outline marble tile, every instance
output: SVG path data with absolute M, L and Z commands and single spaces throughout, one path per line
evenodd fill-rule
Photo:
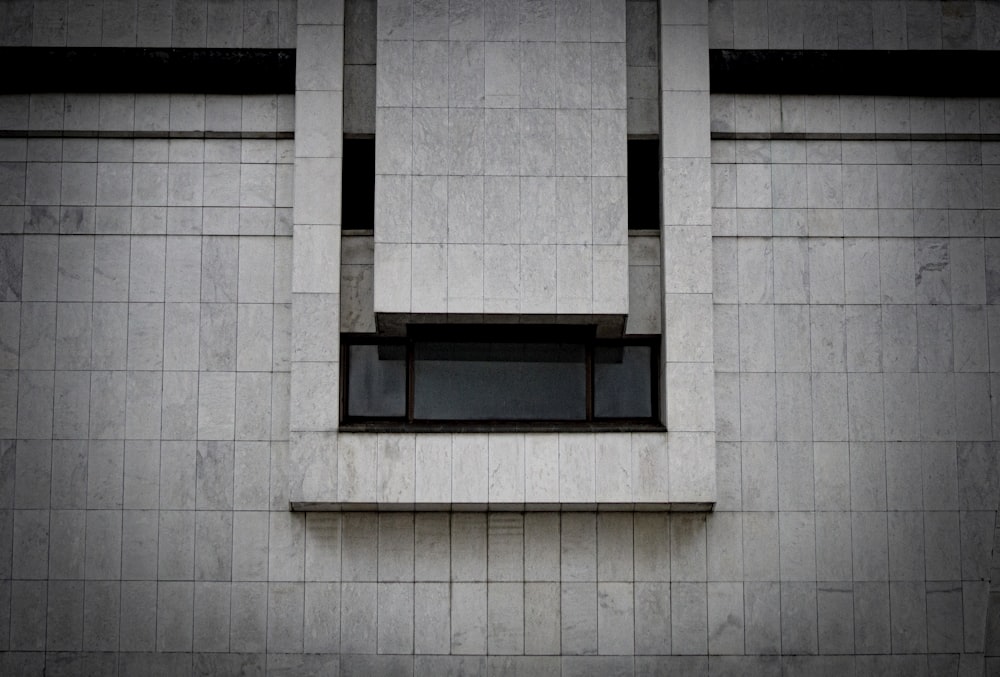
M 237 444 L 235 448 L 234 465 L 234 509 L 260 509 L 266 506 L 268 496 L 265 476 L 269 460 L 269 448 L 265 442 L 243 442 Z
M 279 648 L 287 652 L 301 651 L 303 646 L 304 618 L 304 583 L 268 583 L 268 594 L 267 641 L 268 646 Z
M 450 648 L 450 617 L 448 587 L 442 583 L 415 583 L 414 588 L 414 652 L 418 654 L 446 654 Z
M 456 654 L 484 654 L 487 647 L 487 620 L 485 610 L 487 602 L 487 585 L 483 583 L 454 583 L 452 587 L 451 600 L 451 653 Z
M 678 654 L 702 654 L 708 651 L 707 612 L 707 591 L 705 583 L 676 583 L 671 590 L 671 650 Z
M 231 514 L 220 511 L 202 511 L 196 511 L 195 530 L 195 552 L 194 579 L 205 581 L 225 581 L 231 577 L 232 563 L 233 518 Z
M 652 582 L 635 582 L 635 650 L 637 654 L 662 654 L 670 651 L 671 641 L 670 625 L 671 615 L 671 605 L 669 584 Z
M 780 592 L 778 583 L 770 582 L 746 582 L 744 586 L 745 643 L 747 650 L 765 653 L 777 652 L 780 645 Z
M 125 426 L 126 382 L 125 373 L 118 371 L 96 371 L 91 373 L 91 384 L 90 435 L 91 439 L 107 440 L 124 438 Z M 46 408 L 42 407 L 35 413 L 44 414 Z
M 524 649 L 524 595 L 522 583 L 490 583 L 487 587 L 487 650 L 492 654 L 507 654 L 520 655 Z

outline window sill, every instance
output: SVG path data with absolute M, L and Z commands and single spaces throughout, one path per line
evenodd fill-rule
M 658 422 L 626 421 L 592 422 L 467 422 L 413 423 L 385 421 L 343 422 L 337 430 L 342 433 L 596 433 L 667 432 L 667 428 Z
M 303 501 L 290 503 L 289 507 L 292 512 L 493 512 L 693 512 L 705 512 L 714 510 L 714 502 L 671 503 L 667 502 L 575 503 L 553 502 L 531 503 L 509 502 L 471 503 L 441 502 L 419 503 L 384 503 L 346 502 L 340 503 Z
M 368 421 L 365 429 L 294 433 L 296 456 L 289 459 L 300 480 L 290 479 L 289 502 L 293 510 L 546 510 L 700 510 L 716 502 L 715 435 L 710 432 L 682 432 L 646 431 L 637 426 L 632 432 L 612 433 L 559 426 L 560 432 L 511 434 L 511 426 L 478 434 L 453 434 L 460 426 L 439 427 L 440 433 L 425 435 Z

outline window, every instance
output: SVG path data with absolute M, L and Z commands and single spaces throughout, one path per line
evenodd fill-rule
M 346 423 L 374 422 L 408 424 L 482 423 L 499 425 L 552 423 L 588 425 L 633 423 L 658 425 L 656 417 L 658 339 L 650 336 L 613 340 L 596 339 L 593 327 L 497 325 L 445 325 L 441 326 L 411 326 L 406 338 L 388 338 L 369 335 L 344 335 L 342 342 L 345 378 L 342 387 L 342 420 Z
M 372 230 L 374 225 L 375 161 L 375 138 L 348 138 L 344 137 L 343 144 L 342 224 L 344 230 Z
M 659 229 L 660 219 L 660 158 L 659 139 L 627 139 L 628 228 L 632 230 L 639 229 Z

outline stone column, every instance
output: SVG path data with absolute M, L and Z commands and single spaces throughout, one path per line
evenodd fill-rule
M 669 494 L 671 502 L 703 502 L 715 493 L 715 420 L 714 397 L 711 200 L 708 15 L 708 0 L 660 0 L 660 42 L 662 189 L 663 359 L 661 414 L 669 431 Z
M 292 344 L 290 437 L 288 468 L 290 501 L 336 496 L 337 478 L 336 430 L 339 418 L 339 349 L 342 139 L 343 103 L 343 2 L 339 0 L 299 0 L 297 20 L 294 209 L 292 297 Z

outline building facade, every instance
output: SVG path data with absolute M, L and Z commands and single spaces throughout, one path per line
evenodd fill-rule
M 0 50 L 13 74 L 0 97 L 0 674 L 986 675 L 1000 673 L 1000 559 L 997 546 L 1000 305 L 1000 93 L 988 70 L 1000 49 L 1000 2 L 920 0 L 11 0 L 0 5 Z

